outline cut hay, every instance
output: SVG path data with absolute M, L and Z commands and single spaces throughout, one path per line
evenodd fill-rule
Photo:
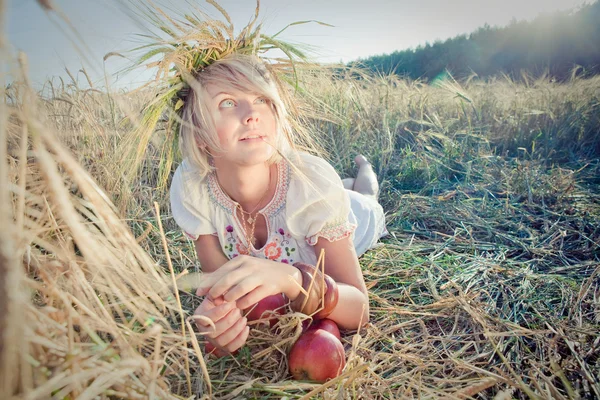
M 9 108 L 4 102 L 8 124 L 2 128 L 5 167 L 2 186 L 8 193 L 2 211 L 3 229 L 2 296 L 9 307 L 2 314 L 3 337 L 2 358 L 2 399 L 74 398 L 93 399 L 100 395 L 127 398 L 178 398 L 170 391 L 166 376 L 188 372 L 186 364 L 192 350 L 187 347 L 189 339 L 180 325 L 174 329 L 180 312 L 169 286 L 169 278 L 138 244 L 136 239 L 120 219 L 105 194 L 58 140 L 40 113 L 36 97 L 27 85 L 22 85 L 23 97 Z
M 353 153 L 366 150 L 381 179 L 381 200 L 387 210 L 390 236 L 360 259 L 370 296 L 371 321 L 359 332 L 342 332 L 348 363 L 341 376 L 324 384 L 292 381 L 287 370 L 287 353 L 301 331 L 302 314 L 283 315 L 273 330 L 256 325 L 238 355 L 217 359 L 202 354 L 204 339 L 194 331 L 192 313 L 202 300 L 192 294 L 170 290 L 174 276 L 198 269 L 193 246 L 171 219 L 166 193 L 155 193 L 160 161 L 151 142 L 136 186 L 125 187 L 117 160 L 124 137 L 135 128 L 128 118 L 144 100 L 128 98 L 128 109 L 118 100 L 128 96 L 79 89 L 75 84 L 48 86 L 47 93 L 33 93 L 24 73 L 4 93 L 0 116 L 0 334 L 0 399 L 288 398 L 361 399 L 399 398 L 490 399 L 600 399 L 600 159 L 597 110 L 600 103 L 600 79 L 576 80 L 564 86 L 542 81 L 526 86 L 508 81 L 453 83 L 436 87 L 392 77 L 301 77 L 313 92 L 299 94 L 301 107 L 318 109 L 323 118 L 303 118 L 331 153 L 331 161 L 342 173 L 351 174 Z
M 274 330 L 253 328 L 248 343 L 237 356 L 215 359 L 202 355 L 202 336 L 189 336 L 194 322 L 188 318 L 201 300 L 181 291 L 184 326 L 176 297 L 169 289 L 173 274 L 197 268 L 193 248 L 163 211 L 164 231 L 156 219 L 152 198 L 141 197 L 130 203 L 148 208 L 128 210 L 134 216 L 127 227 L 100 188 L 57 140 L 51 127 L 56 121 L 46 121 L 32 93 L 29 100 L 9 107 L 4 139 L 8 204 L 3 215 L 8 227 L 2 266 L 4 288 L 3 343 L 2 398 L 151 398 L 209 397 L 214 398 L 455 398 L 599 398 L 600 348 L 600 269 L 598 258 L 600 200 L 595 184 L 598 163 L 575 170 L 567 166 L 545 168 L 543 162 L 487 156 L 470 160 L 486 164 L 458 182 L 444 181 L 443 158 L 425 142 L 422 156 L 413 160 L 441 178 L 413 191 L 397 186 L 406 170 L 400 153 L 389 155 L 383 187 L 382 199 L 388 211 L 391 236 L 361 259 L 371 301 L 371 322 L 361 331 L 343 333 L 348 365 L 340 377 L 323 385 L 289 380 L 286 354 L 300 333 L 301 314 L 283 316 Z M 108 182 L 101 167 L 93 172 L 98 179 Z M 59 137 L 77 150 L 70 137 Z M 148 193 L 143 185 L 132 193 Z M 82 148 L 81 155 L 95 150 Z

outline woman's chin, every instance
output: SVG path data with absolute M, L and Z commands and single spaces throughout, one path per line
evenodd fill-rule
M 254 165 L 264 163 L 271 159 L 274 154 L 274 150 L 270 147 L 265 149 L 261 149 L 257 151 L 252 151 L 248 152 L 242 157 L 245 165 Z
M 245 151 L 242 153 L 241 151 L 236 154 L 225 155 L 221 157 L 219 161 L 214 161 L 218 163 L 217 168 L 227 168 L 233 165 L 243 166 L 247 167 L 265 163 L 270 160 L 273 156 L 275 152 L 271 147 L 267 149 L 262 149 L 258 151 Z

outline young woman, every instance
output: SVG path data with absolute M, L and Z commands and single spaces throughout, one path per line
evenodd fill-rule
M 183 109 L 180 145 L 184 160 L 175 173 L 170 188 L 173 217 L 185 233 L 194 240 L 203 275 L 197 294 L 205 297 L 195 313 L 206 318 L 198 320 L 198 326 L 213 345 L 231 352 L 243 346 L 250 330 L 242 311 L 267 296 L 283 293 L 293 304 L 297 303 L 308 276 L 298 263 L 315 265 L 319 255 L 324 250 L 324 272 L 337 283 L 338 302 L 328 317 L 342 328 L 355 329 L 369 320 L 368 295 L 357 257 L 374 245 L 385 232 L 384 213 L 377 201 L 377 178 L 364 156 L 356 156 L 358 171 L 356 179 L 341 180 L 331 165 L 321 158 L 299 150 L 297 135 L 291 127 L 276 79 L 263 61 L 253 56 L 231 55 L 213 63 L 194 75 Z M 298 304 L 297 310 L 306 311 Z

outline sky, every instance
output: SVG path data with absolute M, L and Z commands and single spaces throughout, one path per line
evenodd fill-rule
M 531 20 L 541 13 L 569 9 L 582 5 L 587 0 L 261 0 L 259 20 L 263 23 L 263 34 L 274 34 L 290 23 L 306 20 L 317 20 L 334 26 L 330 27 L 314 23 L 291 26 L 281 35 L 282 39 L 310 46 L 314 58 L 322 62 L 344 62 L 410 48 L 472 32 L 485 24 L 492 26 L 505 26 L 513 20 Z M 126 12 L 126 0 L 50 0 L 59 13 L 64 13 L 72 25 L 72 29 L 54 12 L 45 12 L 36 0 L 8 0 L 7 31 L 8 40 L 14 52 L 22 51 L 28 56 L 30 77 L 39 89 L 47 79 L 58 76 L 66 77 L 65 66 L 74 75 L 82 87 L 87 87 L 86 78 L 78 71 L 84 66 L 95 86 L 130 87 L 136 86 L 151 78 L 150 71 L 137 71 L 127 74 L 115 74 L 126 65 L 126 60 L 112 57 L 103 63 L 103 56 L 110 52 L 122 53 L 140 44 L 135 35 L 144 32 L 143 26 Z M 236 28 L 241 29 L 253 16 L 256 5 L 255 0 L 220 0 L 219 4 L 229 13 Z M 186 2 L 191 2 L 214 16 L 218 15 L 214 8 L 203 0 L 153 0 L 178 10 L 190 9 Z

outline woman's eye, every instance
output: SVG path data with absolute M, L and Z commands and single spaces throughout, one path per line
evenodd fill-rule
M 256 99 L 255 103 L 258 104 L 266 104 L 270 101 L 266 98 L 264 97 L 260 97 Z
M 229 99 L 225 99 L 227 100 L 224 100 L 218 105 L 222 108 L 227 108 L 234 107 L 235 105 L 234 101 Z

